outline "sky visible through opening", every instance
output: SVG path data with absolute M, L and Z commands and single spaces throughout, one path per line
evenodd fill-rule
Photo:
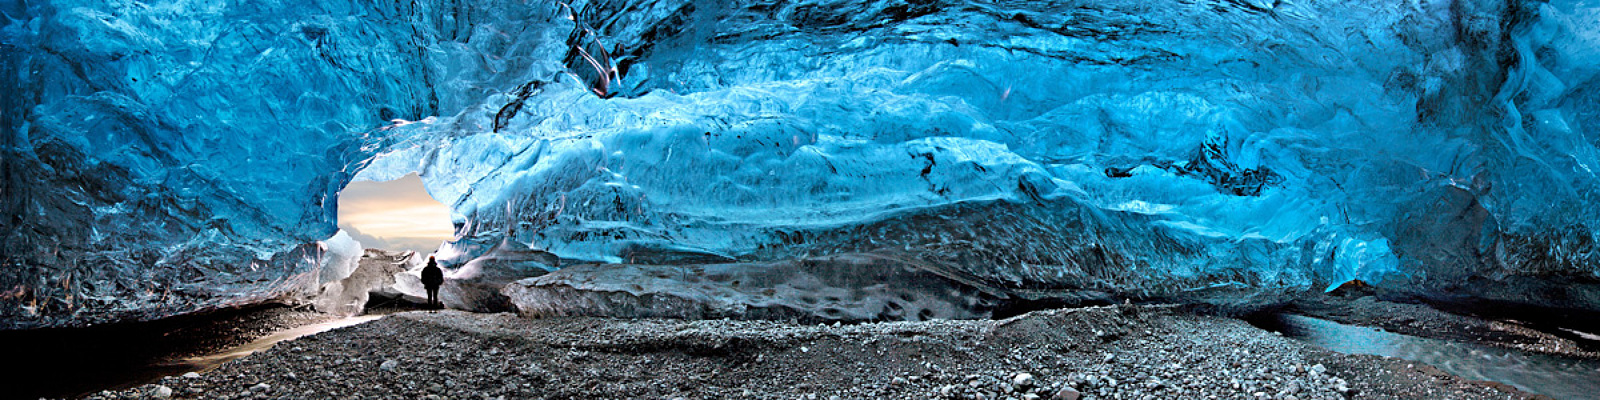
M 363 181 L 350 183 L 340 194 L 338 201 L 338 227 L 346 231 L 365 248 L 378 248 L 390 250 L 410 250 L 427 253 L 436 250 L 442 241 L 452 238 L 453 234 L 449 208 L 431 197 L 426 191 L 419 177 L 413 173 L 392 181 L 379 182 Z

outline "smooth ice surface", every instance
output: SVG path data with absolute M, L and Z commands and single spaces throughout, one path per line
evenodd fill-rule
M 893 254 L 955 279 L 1029 296 L 1100 293 L 1118 297 L 1228 299 L 1324 288 L 1357 278 L 1421 296 L 1465 296 L 1600 310 L 1600 260 L 1595 256 L 1600 120 L 1600 5 L 1592 1 L 956 1 L 447 1 L 404 2 L 256 0 L 54 1 L 4 4 L 3 107 L 5 272 L 0 278 L 0 312 L 11 327 L 162 315 L 302 290 L 316 279 L 317 241 L 333 235 L 335 194 L 351 180 L 387 180 L 419 172 L 430 193 L 453 208 L 458 239 L 440 254 L 453 267 L 503 248 L 551 253 L 565 259 L 650 264 L 768 262 L 838 254 Z

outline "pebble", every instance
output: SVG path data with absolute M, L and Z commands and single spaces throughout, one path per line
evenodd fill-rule
M 182 377 L 188 379 L 193 379 L 198 378 L 202 375 L 196 372 L 192 371 L 183 374 Z
M 173 390 L 169 387 L 162 385 L 155 385 L 150 391 L 150 397 L 165 399 L 163 398 L 170 398 L 173 394 Z
M 1015 375 L 1012 379 L 1012 385 L 1020 389 L 1029 387 L 1033 384 L 1034 376 L 1029 373 L 1023 372 Z
M 392 371 L 399 367 L 399 362 L 395 360 L 389 359 L 391 360 L 386 360 L 380 364 L 379 369 L 383 371 Z
M 1057 391 L 1051 398 L 1051 400 L 1079 400 L 1083 394 L 1072 388 L 1068 387 L 1069 388 L 1063 388 Z
M 268 383 L 259 383 L 250 387 L 250 391 L 260 393 L 264 393 L 270 391 L 271 387 Z

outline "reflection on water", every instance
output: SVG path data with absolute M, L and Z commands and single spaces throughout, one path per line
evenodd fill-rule
M 1512 385 L 1527 392 L 1547 395 L 1559 399 L 1595 399 L 1600 392 L 1600 362 L 1571 359 L 1479 345 L 1416 337 L 1387 332 L 1374 328 L 1346 325 L 1326 320 L 1296 315 L 1284 315 L 1278 327 L 1284 334 L 1337 352 L 1385 356 L 1421 362 L 1468 379 L 1494 381 Z
M 203 372 L 217 368 L 222 364 L 271 347 L 280 342 L 294 339 L 305 336 L 369 322 L 384 317 L 381 315 L 365 315 L 303 326 L 274 333 L 257 339 L 249 343 L 213 354 L 185 359 L 172 364 L 188 370 Z

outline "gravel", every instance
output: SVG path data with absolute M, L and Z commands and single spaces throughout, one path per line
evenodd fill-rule
M 509 314 L 476 314 L 452 311 L 399 313 L 377 321 L 302 338 L 231 362 L 193 378 L 167 378 L 158 383 L 177 399 L 431 398 L 444 399 L 880 399 L 884 398 L 1026 400 L 1217 398 L 1222 399 L 1531 399 L 1507 386 L 1461 379 L 1428 366 L 1390 358 L 1337 354 L 1267 332 L 1235 319 L 1190 314 L 1168 306 L 1123 306 L 1040 311 L 1004 320 L 898 322 L 819 325 L 772 321 L 683 320 L 623 320 L 587 317 L 532 319 Z M 155 398 L 149 386 L 91 395 L 91 399 Z

